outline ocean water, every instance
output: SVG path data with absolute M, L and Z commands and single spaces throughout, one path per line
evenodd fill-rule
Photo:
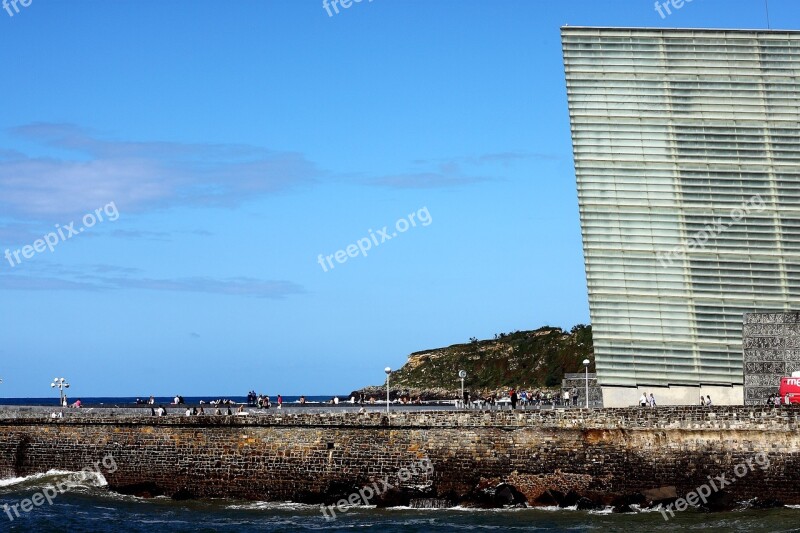
M 68 400 L 71 404 L 80 397 L 83 407 L 101 406 L 112 407 L 131 407 L 136 406 L 137 397 L 83 397 L 76 395 L 68 395 Z M 50 406 L 59 406 L 59 399 L 57 391 L 53 397 L 33 398 L 0 398 L 0 405 L 19 406 L 23 405 Z M 231 396 L 222 395 L 218 396 L 191 397 L 184 395 L 184 401 L 189 405 L 198 405 L 201 400 L 205 402 L 220 399 L 228 399 L 238 403 L 246 403 L 246 396 Z M 326 403 L 336 395 L 328 396 L 306 396 L 306 402 L 311 403 Z M 170 405 L 175 397 L 158 397 L 154 397 L 155 405 Z M 294 403 L 299 401 L 300 396 L 283 396 L 284 403 Z M 349 401 L 349 396 L 339 395 L 340 402 Z M 273 404 L 277 404 L 277 395 L 270 395 L 270 399 Z M 147 401 L 150 396 L 142 396 L 138 398 Z
M 168 498 L 146 499 L 116 494 L 108 490 L 102 477 L 90 478 L 52 499 L 52 504 L 44 503 L 17 518 L 9 507 L 42 492 L 44 488 L 71 478 L 68 472 L 52 472 L 24 478 L 0 481 L 0 531 L 39 532 L 59 531 L 104 533 L 119 532 L 275 532 L 308 531 L 340 532 L 377 531 L 384 533 L 473 531 L 477 532 L 506 531 L 574 532 L 578 531 L 617 532 L 702 531 L 707 532 L 756 531 L 772 532 L 799 531 L 800 509 L 781 509 L 720 513 L 682 512 L 667 522 L 660 512 L 651 510 L 622 515 L 607 511 L 589 512 L 570 509 L 510 509 L 506 510 L 375 508 L 354 508 L 332 520 L 323 518 L 318 506 L 284 503 L 251 502 L 230 500 L 174 501 Z

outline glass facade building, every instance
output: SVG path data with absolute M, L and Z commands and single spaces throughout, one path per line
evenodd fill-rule
M 636 403 L 629 388 L 624 400 L 613 388 L 639 387 L 663 392 L 669 403 L 695 403 L 698 392 L 711 385 L 722 403 L 743 403 L 742 314 L 763 310 L 788 311 L 800 298 L 800 32 L 770 31 L 596 28 L 563 27 L 562 40 L 581 225 L 598 380 L 607 406 Z

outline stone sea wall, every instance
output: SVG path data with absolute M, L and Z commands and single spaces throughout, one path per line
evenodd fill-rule
M 669 485 L 677 496 L 693 491 L 711 477 L 723 475 L 730 481 L 723 492 L 736 500 L 772 498 L 788 504 L 800 504 L 800 489 L 793 478 L 800 464 L 800 408 L 716 407 L 711 408 L 603 409 L 531 412 L 409 412 L 393 413 L 271 414 L 262 416 L 148 417 L 0 418 L 0 478 L 25 476 L 53 469 L 77 471 L 111 455 L 116 469 L 104 473 L 111 489 L 127 493 L 181 497 L 220 497 L 332 504 L 369 485 L 377 489 L 376 503 L 406 503 L 413 498 L 438 498 L 455 504 L 496 504 L 499 486 L 512 502 L 545 502 L 569 493 L 597 504 L 608 504 Z M 412 472 L 421 461 L 429 461 L 433 471 Z M 751 466 L 740 478 L 736 467 L 749 461 Z M 755 455 L 767 458 L 768 464 L 752 465 Z

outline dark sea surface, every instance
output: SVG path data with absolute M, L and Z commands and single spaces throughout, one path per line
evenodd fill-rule
M 103 478 L 92 478 L 53 498 L 50 506 L 47 501 L 25 513 L 20 509 L 18 518 L 10 507 L 68 478 L 71 474 L 52 472 L 29 477 L 0 481 L 0 531 L 41 532 L 57 531 L 76 532 L 198 532 L 377 531 L 384 533 L 416 532 L 497 531 L 548 531 L 647 532 L 676 530 L 718 532 L 743 531 L 799 531 L 800 509 L 789 508 L 769 510 L 721 513 L 683 512 L 666 522 L 661 512 L 651 510 L 627 514 L 613 514 L 608 511 L 590 512 L 567 509 L 511 509 L 505 510 L 377 508 L 369 507 L 352 508 L 334 519 L 325 519 L 318 506 L 284 503 L 274 503 L 227 500 L 175 501 L 165 497 L 150 499 L 119 495 L 106 489 Z
M 164 497 L 147 499 L 117 494 L 108 490 L 102 477 L 91 478 L 54 497 L 49 505 L 47 501 L 25 513 L 19 508 L 19 518 L 11 508 L 49 487 L 72 478 L 69 472 L 51 472 L 22 478 L 0 480 L 0 531 L 41 532 L 193 532 L 276 532 L 309 531 L 340 532 L 378 531 L 382 533 L 471 531 L 478 532 L 526 531 L 571 532 L 579 531 L 616 532 L 707 531 L 711 532 L 750 531 L 777 532 L 800 531 L 800 508 L 714 513 L 687 510 L 666 521 L 659 511 L 649 510 L 628 514 L 612 514 L 610 510 L 591 512 L 568 509 L 509 509 L 505 510 L 377 508 L 371 507 L 355 507 L 331 520 L 323 517 L 319 507 L 292 503 L 258 502 L 227 500 L 176 501 Z M 58 405 L 58 398 L 0 399 L 0 405 Z M 81 398 L 86 405 L 122 406 L 135 403 L 136 398 Z M 218 397 L 185 397 L 187 403 L 194 404 Z M 327 401 L 333 396 L 308 396 L 308 401 Z M 155 402 L 167 404 L 173 399 L 158 397 Z M 286 403 L 295 402 L 298 396 L 284 397 Z M 246 397 L 228 397 L 238 402 L 246 401 Z

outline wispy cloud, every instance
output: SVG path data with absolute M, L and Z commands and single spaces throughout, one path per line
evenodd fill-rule
M 436 164 L 461 164 L 477 166 L 491 164 L 509 165 L 516 162 L 530 159 L 535 160 L 559 160 L 559 156 L 552 154 L 529 152 L 510 151 L 508 152 L 502 152 L 482 154 L 474 156 L 466 156 L 436 159 L 419 159 L 414 161 L 415 164 L 423 165 Z
M 4 243 L 8 244 L 15 243 L 27 243 L 32 242 L 37 239 L 41 238 L 44 233 L 42 224 L 38 224 L 25 222 L 14 222 L 6 224 L 0 224 L 0 243 Z M 51 228 L 46 228 L 48 232 Z
M 115 230 L 110 232 L 110 236 L 123 239 L 138 239 L 160 241 L 171 241 L 171 234 L 167 232 L 157 231 L 135 230 Z
M 177 205 L 234 206 L 254 196 L 277 193 L 313 184 L 321 172 L 300 153 L 275 151 L 246 145 L 160 142 L 140 142 L 109 140 L 73 125 L 38 123 L 13 128 L 10 134 L 39 144 L 40 148 L 61 155 L 33 156 L 6 150 L 0 152 L 0 212 L 17 220 L 39 220 L 85 212 L 113 199 L 122 211 L 133 212 Z
M 18 267 L 12 268 L 7 263 L 0 263 L 0 290 L 48 291 L 59 290 L 69 290 L 94 292 L 128 290 L 147 290 L 171 292 L 185 292 L 279 299 L 294 295 L 305 293 L 305 288 L 293 282 L 282 280 L 268 280 L 245 277 L 218 278 L 210 277 L 156 278 L 147 276 L 141 268 L 106 264 L 87 264 L 65 265 L 44 259 L 26 263 L 23 271 Z
M 103 290 L 103 288 L 91 283 L 76 281 L 54 277 L 38 276 L 34 277 L 15 275 L 8 275 L 4 273 L 0 275 L 0 290 L 39 291 L 50 291 L 71 290 L 95 292 Z
M 517 162 L 528 159 L 557 159 L 557 157 L 545 154 L 540 154 L 521 152 L 502 152 L 478 155 L 437 159 L 420 159 L 413 162 L 415 166 L 430 167 L 426 169 L 386 175 L 364 180 L 368 184 L 385 187 L 412 189 L 422 189 L 443 188 L 465 186 L 483 182 L 500 181 L 501 178 L 487 176 L 486 168 L 481 168 L 476 174 L 475 169 L 482 167 L 501 166 L 505 167 Z
M 490 178 L 482 177 L 450 175 L 439 172 L 422 172 L 420 173 L 413 173 L 389 175 L 370 180 L 371 185 L 395 188 L 418 189 L 451 187 L 467 185 L 486 181 L 490 181 Z
M 206 230 L 178 230 L 169 232 L 132 229 L 130 230 L 121 229 L 108 232 L 111 237 L 123 239 L 135 239 L 157 241 L 172 241 L 174 236 L 179 235 L 187 235 L 197 237 L 208 237 L 214 234 Z
M 279 299 L 289 296 L 303 293 L 304 289 L 300 285 L 287 281 L 263 280 L 244 277 L 225 279 L 218 279 L 202 277 L 194 278 L 172 279 L 127 278 L 107 279 L 106 282 L 119 289 L 139 289 L 160 291 L 201 293 Z
M 42 291 L 71 290 L 95 292 L 122 290 L 142 290 L 196 293 L 275 299 L 280 299 L 304 293 L 303 287 L 293 282 L 282 280 L 267 280 L 244 277 L 225 278 L 221 279 L 208 277 L 170 278 L 150 278 L 140 276 L 140 270 L 136 269 L 106 265 L 83 266 L 80 270 L 65 268 L 56 268 L 51 274 L 35 273 L 18 274 L 5 269 L 0 276 L 0 290 Z

